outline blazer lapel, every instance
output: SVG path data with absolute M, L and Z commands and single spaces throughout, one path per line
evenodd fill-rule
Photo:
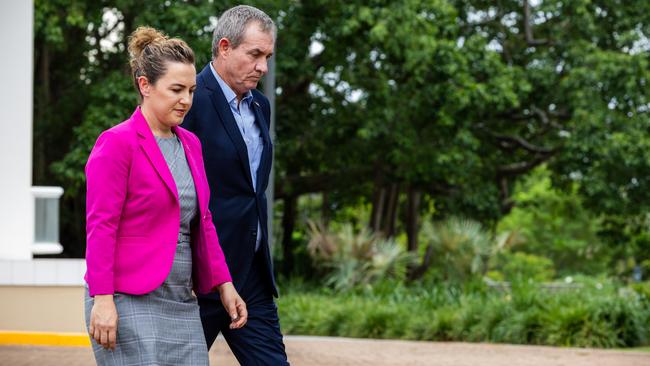
M 201 73 L 204 82 L 207 88 L 211 90 L 210 97 L 214 107 L 220 117 L 219 118 L 236 149 L 239 157 L 241 165 L 251 189 L 253 188 L 248 156 L 246 146 L 235 120 L 229 105 L 221 88 L 211 71 L 208 64 Z
M 257 124 L 259 126 L 263 143 L 263 149 L 257 176 L 258 177 L 256 191 L 259 192 L 264 183 L 260 177 L 266 177 L 269 175 L 265 173 L 269 166 L 268 161 L 270 158 L 272 151 L 272 145 L 269 131 L 267 126 L 267 122 L 262 112 L 260 104 L 257 101 L 253 100 L 252 105 L 254 112 Z
M 134 123 L 139 137 L 139 142 L 141 147 L 158 174 L 172 194 L 178 199 L 177 187 L 165 160 L 145 119 L 140 110 L 138 106 L 132 117 Z
M 180 139 L 193 179 L 199 207 L 199 212 L 202 214 L 207 211 L 207 200 L 204 194 L 204 190 L 198 185 L 205 180 L 204 179 L 201 174 L 201 167 L 198 166 L 194 154 L 194 149 L 191 148 L 185 132 L 177 127 L 173 127 L 172 129 Z M 196 153 L 200 153 L 198 150 Z

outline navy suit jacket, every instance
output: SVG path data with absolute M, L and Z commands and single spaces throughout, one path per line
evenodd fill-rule
M 277 298 L 277 293 L 268 241 L 266 189 L 268 185 L 272 162 L 272 142 L 269 135 L 270 119 L 270 103 L 258 90 L 252 90 L 253 98 L 252 106 L 263 141 L 263 151 L 257 174 L 257 188 L 253 189 L 246 146 L 226 99 L 208 64 L 197 76 L 197 85 L 193 99 L 192 107 L 181 126 L 197 135 L 202 145 L 202 150 L 206 173 L 211 192 L 209 206 L 225 258 L 236 288 L 240 292 L 251 267 L 255 253 L 258 219 L 262 230 L 260 249 L 267 263 L 268 277 L 273 294 Z M 207 296 L 218 296 L 218 293 Z

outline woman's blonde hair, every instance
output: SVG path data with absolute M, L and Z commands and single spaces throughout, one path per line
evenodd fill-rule
M 151 84 L 155 84 L 159 78 L 165 74 L 166 70 L 166 62 L 179 62 L 193 65 L 195 61 L 194 52 L 185 41 L 177 38 L 169 38 L 159 31 L 151 27 L 138 27 L 129 37 L 128 50 L 130 57 L 130 64 L 135 87 L 142 98 L 137 79 L 141 76 L 145 76 Z

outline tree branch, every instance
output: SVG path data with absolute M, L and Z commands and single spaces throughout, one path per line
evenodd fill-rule
M 498 140 L 510 144 L 514 144 L 530 152 L 541 154 L 551 154 L 555 152 L 554 148 L 543 147 L 537 146 L 527 141 L 521 137 L 517 136 L 511 136 L 492 134 Z
M 311 175 L 295 175 L 280 177 L 275 185 L 274 192 L 274 199 L 283 199 L 292 196 L 298 196 L 309 193 L 313 193 L 332 190 L 341 187 L 346 187 L 352 178 L 358 183 L 368 181 L 372 178 L 372 169 L 365 167 L 357 167 L 331 173 L 318 173 Z
M 433 261 L 434 248 L 432 244 L 429 244 L 426 249 L 424 255 L 420 264 L 410 267 L 408 272 L 408 281 L 414 281 L 422 277 L 426 273 L 428 269 L 431 265 Z
M 535 39 L 533 33 L 531 22 L 530 9 L 530 5 L 528 0 L 524 0 L 524 21 L 525 37 L 526 41 L 529 46 L 534 46 L 550 44 L 547 39 Z
M 542 163 L 550 159 L 554 154 L 540 154 L 529 161 L 513 163 L 511 164 L 499 166 L 497 169 L 498 176 L 508 176 L 519 175 L 527 172 L 531 170 Z
M 509 182 L 507 176 L 501 176 L 498 180 L 500 191 L 501 207 L 501 211 L 504 215 L 511 211 L 514 206 L 514 201 L 511 199 L 509 189 Z
M 317 74 L 319 69 L 324 66 L 325 60 L 323 55 L 326 51 L 325 49 L 321 53 L 309 59 L 314 71 L 310 73 L 309 72 L 309 76 L 301 79 L 291 84 L 286 85 L 282 95 L 287 97 L 291 97 L 295 95 L 304 95 L 308 90 L 309 86 L 314 80 Z

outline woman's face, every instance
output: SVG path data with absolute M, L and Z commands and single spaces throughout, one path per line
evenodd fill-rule
M 145 77 L 140 77 L 139 82 L 141 92 L 143 96 L 143 109 L 146 109 L 148 119 L 153 119 L 153 121 L 147 121 L 151 124 L 157 124 L 152 128 L 167 130 L 172 127 L 180 125 L 191 106 L 193 94 L 196 87 L 196 73 L 194 65 L 178 62 L 166 62 L 167 72 L 158 79 L 155 84 L 150 84 Z

